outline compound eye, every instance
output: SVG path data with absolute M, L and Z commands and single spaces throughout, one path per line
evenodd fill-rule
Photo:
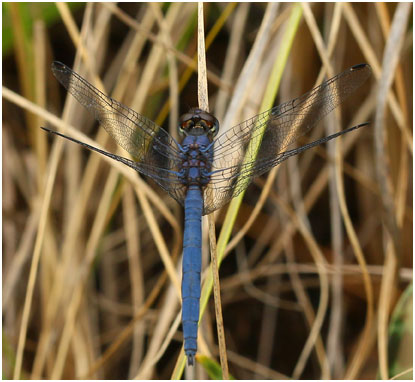
M 210 133 L 211 133 L 213 137 L 217 135 L 218 132 L 218 128 L 217 123 L 214 123 L 212 127 L 210 129 Z

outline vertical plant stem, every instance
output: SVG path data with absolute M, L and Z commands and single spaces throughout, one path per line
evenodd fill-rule
M 215 226 L 213 214 L 210 214 L 208 219 L 209 223 L 209 233 L 212 270 L 212 275 L 214 287 L 214 293 L 216 320 L 221 366 L 223 379 L 228 380 L 229 376 L 226 350 L 226 346 L 220 296 L 220 284 L 219 279 L 216 247 Z M 206 62 L 205 50 L 204 31 L 203 2 L 199 2 L 198 5 L 198 98 L 199 108 L 209 112 Z

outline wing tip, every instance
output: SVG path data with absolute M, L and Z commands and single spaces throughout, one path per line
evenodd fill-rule
M 60 83 L 62 81 L 57 76 L 61 73 L 67 73 L 71 71 L 68 66 L 59 61 L 53 61 L 51 65 L 51 67 L 52 73 L 59 79 Z
M 350 69 L 352 71 L 367 70 L 371 71 L 371 69 L 370 65 L 369 65 L 365 63 L 360 63 L 362 64 L 357 64 L 352 66 Z

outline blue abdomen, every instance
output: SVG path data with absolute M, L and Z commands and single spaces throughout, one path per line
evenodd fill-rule
M 190 365 L 193 364 L 193 359 L 197 349 L 197 335 L 199 315 L 201 260 L 201 222 L 203 207 L 202 195 L 199 186 L 191 185 L 188 190 L 185 201 L 185 217 L 183 247 L 183 255 L 182 296 L 182 319 L 184 342 L 184 349 Z

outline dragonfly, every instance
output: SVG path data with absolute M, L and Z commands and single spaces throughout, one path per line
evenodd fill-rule
M 133 160 L 110 153 L 53 130 L 42 127 L 48 132 L 67 139 L 124 164 L 152 179 L 173 198 L 184 207 L 184 226 L 182 272 L 182 323 L 185 353 L 187 357 L 188 365 L 192 365 L 197 351 L 197 337 L 201 283 L 202 215 L 210 214 L 223 206 L 246 189 L 255 177 L 259 176 L 290 157 L 369 124 L 365 123 L 344 130 L 293 149 L 287 149 L 295 140 L 306 133 L 364 83 L 370 75 L 372 69 L 366 64 L 358 64 L 333 77 L 301 96 L 257 115 L 219 134 L 219 122 L 212 113 L 194 107 L 181 116 L 178 122 L 178 131 L 181 138 L 180 142 L 154 122 L 101 92 L 78 74 L 62 63 L 55 61 L 51 65 L 54 76 L 79 103 L 88 109 L 112 138 L 131 155 Z M 252 151 L 252 144 L 258 147 Z

